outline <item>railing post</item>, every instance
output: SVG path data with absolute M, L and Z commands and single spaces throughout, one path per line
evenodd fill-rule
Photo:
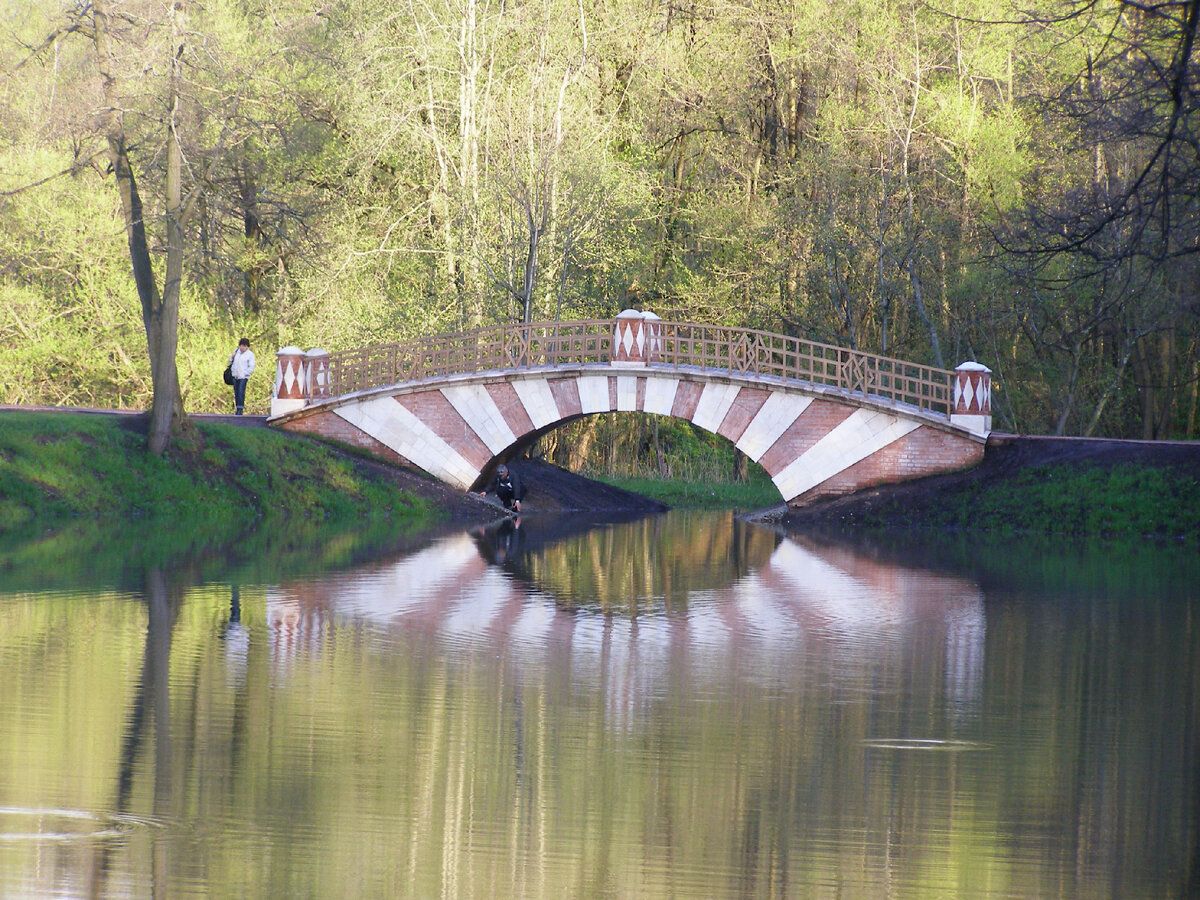
M 656 314 L 649 311 L 643 311 L 643 330 L 646 338 L 645 353 L 645 360 L 647 364 L 660 362 L 662 350 L 662 319 Z
M 276 374 L 270 412 L 272 417 L 295 411 L 307 405 L 307 382 L 304 369 L 304 354 L 298 347 L 288 346 L 276 352 Z
M 329 355 L 326 351 L 314 348 L 304 354 L 307 394 L 310 401 L 314 401 L 327 399 L 331 396 L 330 365 Z
M 954 393 L 950 417 L 951 423 L 966 428 L 976 434 L 987 435 L 992 429 L 990 369 L 976 362 L 964 362 L 955 369 Z

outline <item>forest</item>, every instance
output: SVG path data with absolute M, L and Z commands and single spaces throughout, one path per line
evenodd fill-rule
M 759 328 L 947 368 L 972 359 L 993 369 L 995 428 L 1013 433 L 1200 439 L 1200 72 L 1194 49 L 1200 0 L 876 0 L 327 0 L 0 0 L 0 403 L 150 409 L 150 450 L 161 453 L 187 413 L 230 409 L 220 372 L 239 337 L 249 337 L 259 359 L 249 411 L 266 412 L 276 349 L 288 345 L 335 350 L 505 322 L 607 317 L 632 306 L 671 319 Z M 592 440 L 598 429 L 620 429 L 635 450 L 660 423 L 595 420 L 574 425 L 571 446 L 616 448 L 618 439 Z M 693 439 L 665 422 L 678 442 Z

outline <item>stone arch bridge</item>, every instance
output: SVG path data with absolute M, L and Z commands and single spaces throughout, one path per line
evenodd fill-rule
M 968 467 L 981 459 L 990 425 L 990 371 L 975 362 L 947 371 L 783 335 L 729 327 L 663 321 L 651 313 L 627 310 L 614 319 L 514 324 L 335 353 L 291 347 L 278 351 L 270 425 L 349 443 L 395 463 L 417 467 L 460 489 L 481 489 L 496 467 L 553 429 L 584 416 L 613 411 L 639 411 L 681 418 L 726 438 L 767 471 L 788 504 Z

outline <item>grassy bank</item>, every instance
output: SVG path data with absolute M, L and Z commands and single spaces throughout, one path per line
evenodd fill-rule
M 24 412 L 0 414 L 0 536 L 34 528 L 43 530 L 82 520 L 158 523 L 167 528 L 182 524 L 190 531 L 239 534 L 258 522 L 282 519 L 319 522 L 427 519 L 432 514 L 429 506 L 354 460 L 323 445 L 268 429 L 199 422 L 161 458 L 146 453 L 136 417 Z
M 1130 461 L 1099 465 L 1063 461 L 996 473 L 985 466 L 954 475 L 890 486 L 788 513 L 789 528 L 828 524 L 880 531 L 917 528 L 969 533 L 988 532 L 1004 537 L 1023 535 L 1067 536 L 1074 538 L 1129 540 L 1145 537 L 1200 542 L 1200 481 L 1190 468 Z
M 442 513 L 427 501 L 399 488 L 383 469 L 320 443 L 266 429 L 201 421 L 161 459 L 148 455 L 137 417 L 9 411 L 0 414 L 0 590 L 90 589 L 104 585 L 136 590 L 158 571 L 183 584 L 209 580 L 263 582 L 337 568 L 420 538 Z
M 722 509 L 755 510 L 780 504 L 782 500 L 778 491 L 765 475 L 761 478 L 751 478 L 743 482 L 687 481 L 644 478 L 622 478 L 607 476 L 597 476 L 600 480 L 618 487 L 659 501 L 677 509 Z
M 271 430 L 201 422 L 192 425 L 193 433 L 160 458 L 147 453 L 137 419 L 114 416 L 11 412 L 0 416 L 0 534 L 32 524 L 42 527 L 83 518 L 104 518 L 111 521 L 186 521 L 190 527 L 243 530 L 254 521 L 283 516 L 310 521 L 342 520 L 346 518 L 418 518 L 430 515 L 428 505 L 327 446 Z
M 964 489 L 949 497 L 941 507 L 928 509 L 923 517 L 930 526 L 982 529 L 1006 534 L 1029 533 L 1081 535 L 1126 539 L 1146 536 L 1200 540 L 1200 481 L 1190 475 L 1167 468 L 1148 468 L 1130 463 L 1106 468 L 1066 465 L 1040 466 L 1020 473 L 1010 481 Z

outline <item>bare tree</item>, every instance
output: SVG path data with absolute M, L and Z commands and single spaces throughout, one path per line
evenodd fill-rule
M 997 238 L 1042 289 L 1075 296 L 1083 305 L 1073 316 L 1076 325 L 1062 331 L 1064 349 L 1105 341 L 1111 346 L 1117 381 L 1132 372 L 1144 438 L 1168 435 L 1170 412 L 1193 368 L 1177 354 L 1200 323 L 1200 70 L 1194 60 L 1200 0 L 1121 0 L 1111 5 L 1092 0 L 1069 0 L 1057 16 L 1040 16 L 1029 23 L 1069 35 L 1080 47 L 1081 68 L 1048 96 L 1033 98 L 1046 130 L 1060 135 L 1067 150 L 1058 166 L 1046 166 L 1030 182 L 1030 200 L 1023 221 Z M 1090 431 L 1116 391 L 1116 381 L 1110 379 L 1101 391 L 1086 429 Z M 1074 395 L 1074 378 L 1068 400 L 1057 420 L 1062 430 Z

